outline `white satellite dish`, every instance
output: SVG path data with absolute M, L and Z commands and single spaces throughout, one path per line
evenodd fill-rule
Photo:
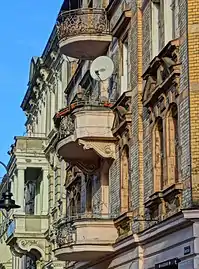
M 101 56 L 97 58 L 92 62 L 90 69 L 90 73 L 91 77 L 95 80 L 102 81 L 106 80 L 113 74 L 114 68 L 114 64 L 112 60 L 107 56 Z

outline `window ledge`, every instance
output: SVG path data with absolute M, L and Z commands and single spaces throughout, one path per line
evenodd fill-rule
M 173 184 L 164 188 L 162 191 L 162 196 L 163 198 L 171 194 L 177 194 L 182 192 L 183 188 L 183 184 L 181 183 L 177 183 Z

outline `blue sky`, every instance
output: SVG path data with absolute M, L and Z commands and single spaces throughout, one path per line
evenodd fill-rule
M 22 0 L 18 1 L 6 1 L 1 3 L 0 14 L 0 94 L 0 160 L 7 164 L 9 157 L 7 153 L 15 135 L 22 135 L 25 131 L 24 126 L 25 118 L 20 106 L 22 100 L 27 88 L 30 60 L 32 56 L 40 56 L 45 46 L 56 19 L 57 14 L 62 3 L 62 0 L 36 0 L 32 1 L 28 0 Z M 4 175 L 4 170 L 0 167 L 0 177 Z

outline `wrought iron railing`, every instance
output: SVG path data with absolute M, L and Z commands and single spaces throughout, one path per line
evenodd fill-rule
M 100 9 L 82 8 L 84 9 L 79 9 L 62 12 L 59 16 L 57 22 L 57 28 L 58 40 L 62 40 L 66 39 L 71 36 L 87 34 L 109 34 L 110 32 L 109 27 L 109 23 L 105 9 Z

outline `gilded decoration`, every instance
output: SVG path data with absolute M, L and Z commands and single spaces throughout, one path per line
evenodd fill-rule
M 177 39 L 168 43 L 159 54 L 159 55 L 154 58 L 150 64 L 148 68 L 142 77 L 146 81 L 143 92 L 142 100 L 144 106 L 148 107 L 150 113 L 152 109 L 160 111 L 166 107 L 167 103 L 171 103 L 179 94 L 179 80 L 180 72 L 179 51 L 179 40 Z M 156 107 L 153 106 L 157 103 Z
M 81 9 L 66 11 L 61 13 L 59 17 L 58 16 L 57 29 L 58 39 L 61 41 L 67 39 L 68 39 L 68 37 L 86 34 L 109 34 L 109 23 L 107 18 L 106 11 L 103 9 L 96 9 L 98 8 L 93 9 L 89 8 L 90 9 L 83 8 L 85 9 Z

